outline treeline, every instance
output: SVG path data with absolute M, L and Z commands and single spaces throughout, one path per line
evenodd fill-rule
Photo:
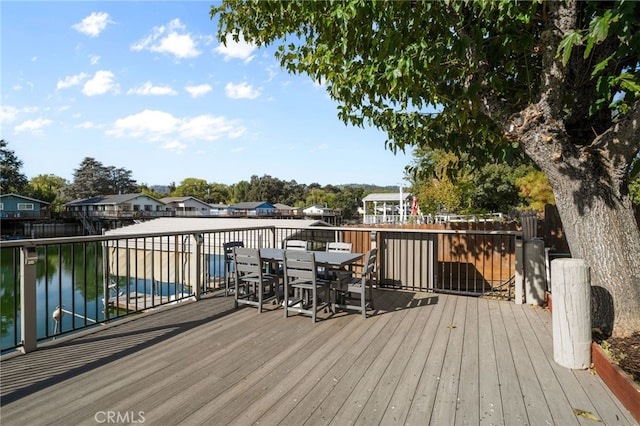
M 2 193 L 13 192 L 52 203 L 55 211 L 63 204 L 70 201 L 100 195 L 141 192 L 157 198 L 172 196 L 191 196 L 212 204 L 229 204 L 247 201 L 264 201 L 274 204 L 280 203 L 293 207 L 303 207 L 318 204 L 342 211 L 343 219 L 358 219 L 358 209 L 366 195 L 373 192 L 397 192 L 397 186 L 384 187 L 362 184 L 328 185 L 298 183 L 294 180 L 286 181 L 267 175 L 257 176 L 229 185 L 193 177 L 163 186 L 149 186 L 135 181 L 130 170 L 105 165 L 93 158 L 86 157 L 74 172 L 72 183 L 54 175 L 40 175 L 28 180 L 20 171 L 22 164 L 3 139 L 0 143 L 1 176 L 0 183 Z M 491 161 L 481 165 L 475 164 L 465 155 L 458 155 L 442 150 L 415 149 L 414 162 L 407 175 L 411 187 L 405 190 L 416 195 L 423 214 L 448 213 L 473 214 L 493 212 L 510 213 L 516 210 L 536 210 L 542 213 L 545 205 L 555 203 L 552 189 L 545 175 L 530 164 L 521 162 Z M 631 197 L 634 204 L 640 204 L 640 160 L 636 160 L 629 177 Z
M 97 196 L 124 193 L 144 193 L 156 198 L 186 196 L 191 196 L 212 204 L 229 204 L 248 201 L 265 201 L 273 204 L 280 203 L 295 207 L 304 207 L 315 204 L 321 204 L 333 209 L 340 209 L 345 220 L 358 218 L 358 209 L 362 204 L 362 198 L 371 192 L 395 192 L 399 188 L 360 184 L 337 185 L 303 184 L 293 181 L 285 181 L 269 176 L 252 176 L 249 181 L 242 181 L 229 185 L 207 181 L 199 178 L 187 178 L 177 184 L 173 182 L 165 187 L 139 184 L 132 177 L 132 171 L 112 166 L 106 166 L 94 158 L 86 157 L 74 172 L 72 181 L 50 174 L 37 176 L 29 180 L 20 172 L 22 163 L 8 147 L 6 142 L 2 139 L 0 149 L 0 156 L 2 160 L 2 175 L 0 181 L 2 193 L 16 193 L 51 203 L 55 211 L 60 209 L 63 204 L 69 201 Z

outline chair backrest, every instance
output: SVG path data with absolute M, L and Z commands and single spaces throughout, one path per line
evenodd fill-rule
M 301 240 L 286 240 L 285 245 L 285 250 L 307 250 L 308 246 L 308 245 L 307 241 Z
M 225 257 L 226 258 L 224 259 L 228 261 L 233 260 L 233 249 L 236 247 L 244 247 L 244 243 L 241 241 L 233 241 L 231 242 L 227 242 L 223 244 L 223 248 Z
M 256 275 L 260 276 L 262 272 L 262 262 L 259 250 L 257 249 L 238 247 L 234 247 L 233 252 L 233 256 L 235 267 L 235 271 L 238 276 L 241 277 L 245 275 Z
M 326 251 L 329 252 L 347 252 L 351 253 L 352 251 L 352 243 L 340 242 L 328 242 L 326 246 Z
M 368 279 L 371 279 L 376 266 L 377 256 L 377 248 L 372 248 L 366 253 L 363 268 L 362 275 Z
M 317 270 L 314 253 L 305 251 L 295 250 L 286 250 L 283 254 L 283 259 L 285 279 L 287 280 L 292 279 L 302 279 L 315 282 L 316 280 Z

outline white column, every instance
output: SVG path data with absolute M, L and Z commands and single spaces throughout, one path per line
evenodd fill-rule
M 553 284 L 553 308 L 552 321 L 554 358 L 555 362 L 562 366 L 573 369 L 584 369 L 589 368 L 591 361 L 591 344 L 592 340 L 591 317 L 591 296 L 590 273 L 585 261 L 581 259 L 556 259 L 551 262 L 551 277 Z

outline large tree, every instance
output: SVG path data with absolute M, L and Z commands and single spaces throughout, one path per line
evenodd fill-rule
M 364 1 L 290 2 L 229 0 L 211 8 L 211 16 L 217 18 L 219 40 L 242 39 L 260 45 L 277 44 L 277 55 L 283 67 L 291 72 L 307 74 L 317 82 L 325 82 L 329 95 L 339 102 L 339 116 L 347 122 L 360 126 L 370 124 L 388 132 L 387 145 L 393 150 L 409 145 L 426 145 L 469 154 L 478 161 L 500 155 L 507 157 L 518 151 L 526 154 L 549 178 L 573 257 L 584 259 L 591 268 L 592 284 L 605 291 L 593 292 L 611 298 L 613 304 L 598 305 L 600 315 L 606 306 L 614 306 L 615 334 L 624 335 L 640 329 L 640 232 L 634 216 L 629 191 L 629 169 L 640 148 L 640 84 L 640 2 L 589 2 L 573 1 L 516 2 L 511 0 L 378 2 Z
M 28 186 L 29 197 L 49 202 L 53 211 L 57 211 L 61 210 L 63 196 L 62 195 L 68 183 L 64 178 L 51 174 L 41 174 L 30 179 Z
M 64 195 L 67 200 L 88 198 L 100 195 L 110 195 L 124 193 L 130 193 L 138 191 L 137 182 L 131 178 L 132 172 L 123 168 L 118 168 L 111 166 L 105 166 L 99 161 L 91 157 L 85 157 L 74 172 L 74 178 L 72 183 L 64 189 Z
M 28 181 L 25 175 L 20 170 L 23 164 L 21 160 L 16 156 L 14 152 L 8 148 L 8 144 L 3 138 L 0 142 L 0 193 L 17 193 L 19 194 L 26 188 Z

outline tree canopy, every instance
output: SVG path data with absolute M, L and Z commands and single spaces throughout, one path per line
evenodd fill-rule
M 73 182 L 65 188 L 64 193 L 67 200 L 87 198 L 99 195 L 126 193 L 136 192 L 138 189 L 135 180 L 132 179 L 132 172 L 123 168 L 117 168 L 113 166 L 105 166 L 99 161 L 91 157 L 86 157 L 75 171 Z
M 3 138 L 0 142 L 0 193 L 19 193 L 24 190 L 28 182 L 26 177 L 20 170 L 23 164 L 21 160 L 15 155 L 14 151 L 8 148 L 8 144 Z
M 227 0 L 211 9 L 211 17 L 218 20 L 218 39 L 242 39 L 260 46 L 275 44 L 280 65 L 292 73 L 305 73 L 317 82 L 324 83 L 330 96 L 339 103 L 338 114 L 345 122 L 359 126 L 369 124 L 388 132 L 387 146 L 394 151 L 412 145 L 443 149 L 459 155 L 466 153 L 476 166 L 498 158 L 509 160 L 526 156 L 548 176 L 573 256 L 583 258 L 592 268 L 592 284 L 604 288 L 613 302 L 610 315 L 620 334 L 640 329 L 640 233 L 633 215 L 629 190 L 630 168 L 640 149 L 640 2 L 562 1 L 515 2 L 510 0 L 375 2 L 360 0 L 316 2 L 296 1 L 284 2 Z M 608 330 L 614 326 L 612 322 L 596 325 Z

